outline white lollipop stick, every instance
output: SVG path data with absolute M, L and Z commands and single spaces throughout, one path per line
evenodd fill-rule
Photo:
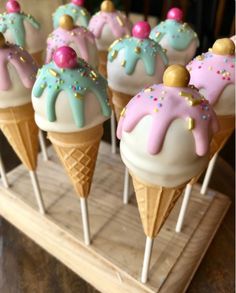
M 1 153 L 0 156 L 0 172 L 3 185 L 5 188 L 9 188 L 9 185 L 8 180 L 6 174 L 5 168 L 2 160 Z
M 204 179 L 200 192 L 203 195 L 205 195 L 208 188 L 209 183 L 212 175 L 213 171 L 218 155 L 218 153 L 216 153 L 212 158 L 209 164 L 208 165 L 208 166 Z
M 124 204 L 128 204 L 129 200 L 129 190 L 130 192 L 129 186 L 129 182 L 130 178 L 128 170 L 128 168 L 125 168 L 124 184 L 123 197 L 123 202 Z
M 90 245 L 91 241 L 90 240 L 90 227 L 89 223 L 88 210 L 87 199 L 85 198 L 80 198 L 81 209 L 82 219 L 83 229 L 84 237 L 84 241 L 86 245 Z
M 117 152 L 116 147 L 116 121 L 114 111 L 112 111 L 110 122 L 111 122 L 111 143 L 112 154 L 115 154 Z
M 178 233 L 180 233 L 182 229 L 183 223 L 186 213 L 186 212 L 188 205 L 192 189 L 192 185 L 191 184 L 187 184 L 184 194 L 184 195 L 178 218 L 175 230 Z
M 42 130 L 39 130 L 39 140 L 40 146 L 42 153 L 44 161 L 48 161 L 48 156 L 47 152 L 46 143 Z
M 154 241 L 155 240 L 149 237 L 146 237 L 145 251 L 144 255 L 142 271 L 141 277 L 141 281 L 142 283 L 146 283 L 148 279 L 150 263 L 152 251 Z
M 31 179 L 31 180 L 33 187 L 36 199 L 39 209 L 39 211 L 41 214 L 45 214 L 45 208 L 41 192 L 38 180 L 37 174 L 33 171 L 30 170 L 29 172 Z

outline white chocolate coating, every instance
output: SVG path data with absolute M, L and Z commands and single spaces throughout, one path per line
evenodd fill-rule
M 116 36 L 114 36 L 114 35 L 110 28 L 108 24 L 105 24 L 102 30 L 101 36 L 100 38 L 96 38 L 96 44 L 99 51 L 108 51 L 109 48 L 112 43 L 116 40 Z
M 166 53 L 167 56 L 169 61 L 169 65 L 176 64 L 184 65 L 185 66 L 194 56 L 196 52 L 197 46 L 198 48 L 198 43 L 197 39 L 193 39 L 189 45 L 185 50 L 176 50 L 169 45 L 168 42 L 168 36 L 164 36 L 159 43 L 163 48 L 167 50 Z
M 192 132 L 187 130 L 186 121 L 179 119 L 174 120 L 168 129 L 161 152 L 156 155 L 150 155 L 147 150 L 147 144 L 150 127 L 151 127 L 152 117 L 149 115 L 141 119 L 134 129 L 129 133 L 123 131 L 120 147 L 121 156 L 123 161 L 130 171 L 141 180 L 150 184 L 172 188 L 183 184 L 187 182 L 196 175 L 200 174 L 208 162 L 209 156 L 208 154 L 202 157 L 200 157 L 196 154 L 194 138 Z
M 121 66 L 122 61 L 125 59 L 124 54 L 125 50 L 123 49 L 119 51 L 117 56 L 112 62 L 108 61 L 107 66 L 108 84 L 110 88 L 116 91 L 130 95 L 134 95 L 140 91 L 144 88 L 153 84 L 161 83 L 163 74 L 165 69 L 165 66 L 161 57 L 158 53 L 156 59 L 156 68 L 154 76 L 147 75 L 144 64 L 142 60 L 138 60 L 137 64 L 134 71 L 131 75 L 127 75 L 125 71 L 124 67 Z
M 58 96 L 55 107 L 57 120 L 53 122 L 48 121 L 45 110 L 46 110 L 46 106 L 45 99 L 47 95 L 46 89 L 40 98 L 32 97 L 32 101 L 35 112 L 35 121 L 39 128 L 45 131 L 61 132 L 66 133 L 72 132 L 76 132 L 87 129 L 102 123 L 108 118 L 101 114 L 101 108 L 98 101 L 96 97 L 92 92 L 88 92 L 84 97 L 85 103 L 84 107 L 85 111 L 85 124 L 86 126 L 80 129 L 77 127 L 74 121 L 67 93 L 62 91 Z
M 31 100 L 31 89 L 25 87 L 22 82 L 15 68 L 12 64 L 8 63 L 7 67 L 8 69 L 9 75 L 12 82 L 11 88 L 6 91 L 1 91 L 0 94 L 0 108 L 4 108 L 20 106 L 27 104 L 32 101 Z
M 44 37 L 43 36 L 42 31 L 39 29 L 34 28 L 28 21 L 24 21 L 25 31 L 26 40 L 26 44 L 25 49 L 31 54 L 44 50 L 45 46 L 46 46 Z M 13 36 L 10 31 L 11 30 L 7 30 L 4 34 L 6 41 L 8 41 L 10 43 L 15 44 L 15 41 Z

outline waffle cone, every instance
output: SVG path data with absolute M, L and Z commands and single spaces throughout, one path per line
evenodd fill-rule
M 147 236 L 151 238 L 155 238 L 178 199 L 181 195 L 186 184 L 175 188 L 168 188 L 146 184 L 137 178 L 132 176 L 134 188 L 137 200 L 140 215 L 143 226 L 144 231 Z
M 128 95 L 111 89 L 112 91 L 112 101 L 114 108 L 115 114 L 117 121 L 119 121 L 120 115 L 120 114 L 125 106 L 126 106 L 133 96 L 132 95 Z
M 108 52 L 106 51 L 100 51 L 98 52 L 99 58 L 99 65 L 98 69 L 100 73 L 101 74 L 105 77 L 107 78 L 107 58 Z
M 34 113 L 33 108 L 31 103 L 22 106 L 5 108 L 6 109 L 0 109 L 0 128 L 19 158 L 28 170 L 35 170 L 37 166 L 38 144 L 38 128 L 35 123 L 34 118 Z
M 220 151 L 224 146 L 227 141 L 233 132 L 235 128 L 235 116 L 233 115 L 229 116 L 218 116 L 218 120 L 220 127 L 220 129 L 214 136 L 211 143 L 211 157 L 213 157 L 215 153 Z
M 102 124 L 83 131 L 71 133 L 48 132 L 48 137 L 52 143 L 55 149 L 57 154 L 65 168 L 67 173 L 69 176 L 77 193 L 81 197 L 88 197 L 90 190 L 91 184 L 96 163 L 96 161 L 99 145 L 103 132 L 103 128 Z
M 42 50 L 38 52 L 36 52 L 31 54 L 33 58 L 40 67 L 44 64 L 43 57 L 43 50 Z

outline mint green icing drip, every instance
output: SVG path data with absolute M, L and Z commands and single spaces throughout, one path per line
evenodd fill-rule
M 155 74 L 156 62 L 156 55 L 160 55 L 164 64 L 167 65 L 168 63 L 168 59 L 165 53 L 159 44 L 150 39 L 140 39 L 133 37 L 125 38 L 114 42 L 112 46 L 110 47 L 110 51 L 108 55 L 108 59 L 111 63 L 115 59 L 120 50 L 124 49 L 124 64 L 121 66 L 124 66 L 127 75 L 131 75 L 134 71 L 137 63 L 140 59 L 143 61 L 145 68 L 147 74 L 151 76 Z
M 72 3 L 68 3 L 68 4 L 60 6 L 58 8 L 53 15 L 53 25 L 55 30 L 57 27 L 58 29 L 61 16 L 66 15 L 64 14 L 70 15 L 73 19 L 75 24 L 79 19 L 79 21 L 80 25 L 85 27 L 87 28 L 89 23 L 90 17 L 90 15 L 88 11 L 83 7 L 78 6 Z
M 196 39 L 199 46 L 199 41 L 197 35 L 190 27 L 187 23 L 177 22 L 177 21 L 169 19 L 163 22 L 162 22 L 154 28 L 153 29 L 150 34 L 150 38 L 159 43 L 165 35 L 166 35 L 168 39 L 168 43 L 169 43 L 171 47 L 179 51 L 184 50 L 188 47 L 193 39 Z
M 45 65 L 39 70 L 37 79 L 32 92 L 36 98 L 40 98 L 46 90 L 46 113 L 48 121 L 53 122 L 57 120 L 55 106 L 59 93 L 63 91 L 67 93 L 74 121 L 78 128 L 84 127 L 85 123 L 84 107 L 85 103 L 86 93 L 90 91 L 94 93 L 100 105 L 102 114 L 106 117 L 110 117 L 111 111 L 108 104 L 107 87 L 107 82 L 98 72 L 93 69 L 85 62 L 82 59 L 78 58 L 78 66 L 74 69 L 59 69 L 54 62 Z
M 25 29 L 24 22 L 24 21 L 28 21 L 34 28 L 39 29 L 40 25 L 31 15 L 22 12 L 18 13 L 5 13 L 0 15 L 0 32 L 4 34 L 7 30 L 9 30 L 13 36 L 15 42 L 18 46 L 25 47 L 26 43 Z

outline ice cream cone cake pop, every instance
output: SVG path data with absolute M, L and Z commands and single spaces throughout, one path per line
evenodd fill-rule
M 116 10 L 114 5 L 111 0 L 104 0 L 101 5 L 101 10 L 91 18 L 89 25 L 89 29 L 94 35 L 96 39 L 96 42 L 99 53 L 99 57 L 100 65 L 99 69 L 100 73 L 105 76 L 107 75 L 106 71 L 106 67 L 108 50 L 110 46 L 114 41 L 127 35 L 130 35 L 131 31 L 131 24 L 127 17 L 119 11 Z
M 0 32 L 4 34 L 5 38 L 9 43 L 13 43 L 26 49 L 35 59 L 38 63 L 42 63 L 42 59 L 41 55 L 44 48 L 44 41 L 40 29 L 40 25 L 34 17 L 21 11 L 20 5 L 17 1 L 13 0 L 9 0 L 6 4 L 6 12 L 0 15 Z
M 8 140 L 14 150 L 22 162 L 30 172 L 31 177 L 34 182 L 35 191 L 41 213 L 44 213 L 44 208 L 35 174 L 37 164 L 38 146 L 38 129 L 34 121 L 34 114 L 31 102 L 31 89 L 35 81 L 37 71 L 37 67 L 32 58 L 26 51 L 17 45 L 6 43 L 4 37 L 0 32 L 0 116 L 0 128 Z
M 84 0 L 71 0 L 70 2 L 64 5 L 59 6 L 55 12 L 53 14 L 53 25 L 54 29 L 57 29 L 60 25 L 60 20 L 63 15 L 70 15 L 73 19 L 74 23 L 79 26 L 88 27 L 88 24 L 90 19 L 90 15 L 86 8 L 84 6 Z
M 169 64 L 180 64 L 185 65 L 195 56 L 196 50 L 199 45 L 199 41 L 197 35 L 187 23 L 182 23 L 183 16 L 183 12 L 178 8 L 172 8 L 167 15 L 167 19 L 159 24 L 151 31 L 150 38 L 154 40 L 160 44 L 166 51 L 169 60 Z
M 149 38 L 150 28 L 149 23 L 142 21 L 135 23 L 132 32 L 132 36 L 117 40 L 112 44 L 109 50 L 107 69 L 109 87 L 112 92 L 112 101 L 114 106 L 117 119 L 118 120 L 122 110 L 133 96 L 142 89 L 156 82 L 160 84 L 165 69 L 168 63 L 166 55 L 161 46 Z
M 35 119 L 38 127 L 48 132 L 48 136 L 52 143 L 73 184 L 76 191 L 81 200 L 81 204 L 83 219 L 87 219 L 84 224 L 85 240 L 86 245 L 90 243 L 89 230 L 86 203 L 86 198 L 88 197 L 95 167 L 99 144 L 103 133 L 103 122 L 110 117 L 110 108 L 108 104 L 107 89 L 107 83 L 103 77 L 83 60 L 77 57 L 76 53 L 72 48 L 64 46 L 57 49 L 54 54 L 52 62 L 43 66 L 38 76 L 32 92 L 32 100 L 35 112 Z
M 92 33 L 84 27 L 80 26 L 75 26 L 72 17 L 68 15 L 63 15 L 60 19 L 60 23 L 58 28 L 53 31 L 49 36 L 47 43 L 47 50 L 46 63 L 52 62 L 53 55 L 57 48 L 64 46 L 69 46 L 75 50 L 78 56 L 82 58 L 92 66 L 96 68 L 98 67 L 98 53 L 95 42 L 95 39 Z
M 128 104 L 122 113 L 118 125 L 117 136 L 121 140 L 120 147 L 121 156 L 123 161 L 129 170 L 133 180 L 137 200 L 144 231 L 149 240 L 147 242 L 150 248 L 150 243 L 156 236 L 188 181 L 194 176 L 203 170 L 208 162 L 209 154 L 209 146 L 212 135 L 217 131 L 218 125 L 215 114 L 207 101 L 199 93 L 195 88 L 188 86 L 189 78 L 189 73 L 182 65 L 172 65 L 166 69 L 163 79 L 163 84 L 155 84 L 137 94 Z M 147 282 L 147 273 L 150 260 L 150 254 L 144 261 L 144 268 L 141 280 Z

